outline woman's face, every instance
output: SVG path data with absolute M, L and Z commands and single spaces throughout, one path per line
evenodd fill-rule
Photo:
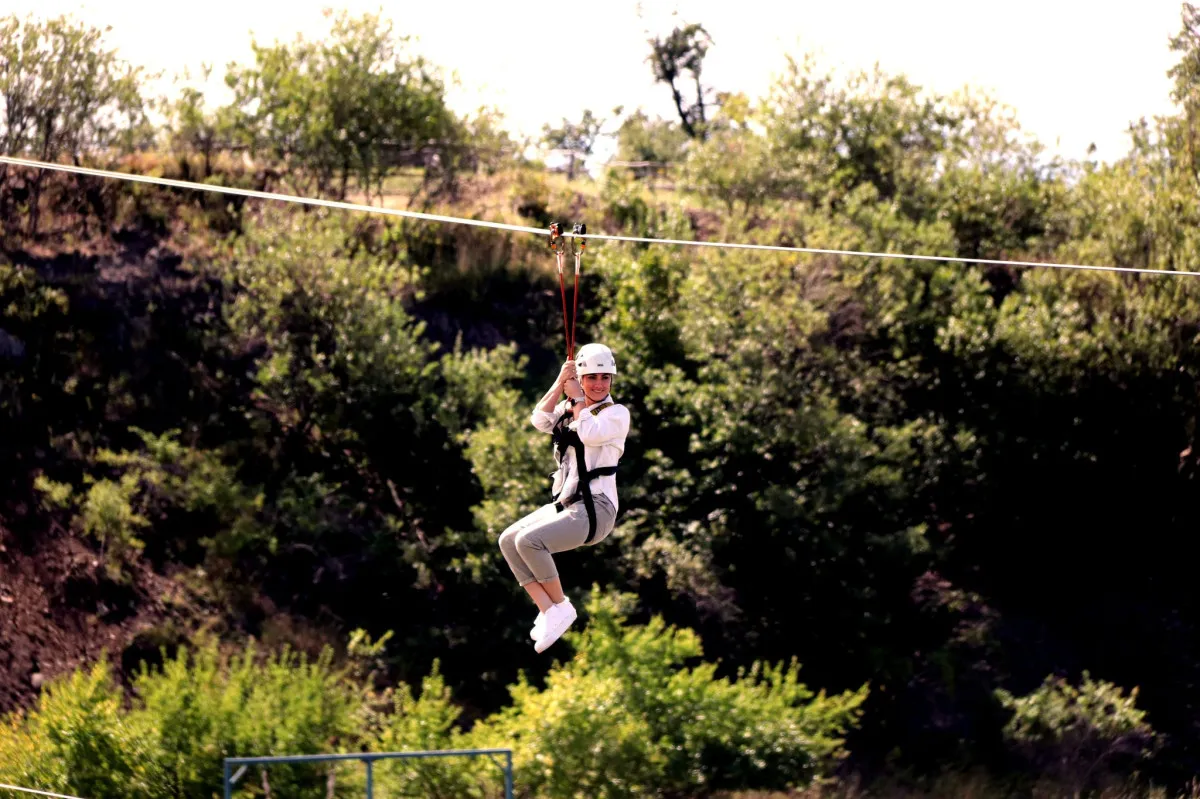
M 594 402 L 602 400 L 609 394 L 611 386 L 612 374 L 588 374 L 581 377 L 581 385 L 588 399 Z

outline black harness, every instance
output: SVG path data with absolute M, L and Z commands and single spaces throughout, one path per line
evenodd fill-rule
M 561 466 L 562 458 L 566 456 L 568 449 L 573 449 L 577 458 L 578 488 L 573 495 L 565 499 L 554 501 L 554 507 L 558 513 L 582 499 L 588 516 L 589 531 L 584 544 L 590 544 L 596 535 L 596 515 L 593 495 L 590 486 L 591 481 L 599 477 L 615 475 L 618 470 L 616 465 L 598 468 L 591 470 L 586 469 L 585 446 L 579 437 L 578 432 L 567 427 L 573 419 L 567 410 L 556 421 L 551 433 L 556 460 Z M 591 411 L 594 416 L 615 403 L 610 402 L 599 406 Z

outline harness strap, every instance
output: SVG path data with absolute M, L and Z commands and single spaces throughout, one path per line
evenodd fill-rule
M 583 499 L 589 523 L 589 529 L 585 544 L 590 544 L 595 538 L 597 524 L 594 500 L 590 485 L 591 481 L 599 477 L 615 475 L 619 469 L 616 465 L 596 468 L 590 471 L 586 467 L 585 446 L 576 431 L 570 429 L 563 421 L 569 418 L 569 413 L 563 413 L 556 422 L 551 434 L 557 456 L 560 463 L 568 447 L 574 449 L 577 461 L 578 487 L 576 492 L 568 498 L 555 501 L 554 506 L 557 513 Z M 594 416 L 616 403 L 610 401 L 589 410 Z
M 574 439 L 571 444 L 576 453 L 580 478 L 577 492 L 567 499 L 554 502 L 557 513 L 582 499 L 588 516 L 589 528 L 584 544 L 590 544 L 595 538 L 597 521 L 594 500 L 590 484 L 592 480 L 602 476 L 616 475 L 618 466 L 599 467 L 590 471 L 586 470 L 584 450 L 584 446 L 574 431 L 568 431 Z

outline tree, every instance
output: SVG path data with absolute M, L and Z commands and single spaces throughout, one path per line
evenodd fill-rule
M 519 147 L 508 132 L 502 126 L 504 114 L 496 108 L 480 107 L 473 115 L 463 119 L 463 134 L 470 161 L 475 171 L 482 171 L 489 175 L 495 174 L 502 166 L 515 160 Z
M 543 128 L 543 141 L 552 148 L 564 150 L 569 154 L 568 179 L 574 179 L 577 159 L 584 160 L 591 154 L 604 122 L 594 116 L 590 109 L 585 109 L 579 122 L 571 122 L 564 117 L 560 127 L 554 129 L 547 123 Z
M 50 162 L 69 157 L 74 163 L 112 151 L 127 152 L 147 139 L 149 130 L 141 91 L 142 69 L 129 64 L 104 47 L 103 36 L 108 31 L 82 25 L 63 16 L 44 22 L 12 15 L 0 19 L 0 151 Z M 30 180 L 28 198 L 30 235 L 37 232 L 39 220 L 39 207 L 45 173 L 39 169 Z M 0 191 L 0 216 L 10 215 L 8 191 Z M 8 187 L 9 167 L 0 165 L 0 190 Z
M 444 83 L 423 59 L 402 53 L 406 38 L 395 36 L 392 23 L 370 13 L 356 19 L 341 11 L 333 21 L 331 37 L 312 43 L 300 37 L 293 44 L 253 45 L 255 64 L 249 67 L 231 66 L 225 80 L 234 92 L 240 131 L 254 154 L 263 153 L 300 172 L 292 177 L 311 180 L 316 192 L 344 199 L 354 176 L 369 199 L 372 189 L 382 195 L 382 179 L 388 167 L 388 154 L 409 153 L 431 145 L 444 148 L 457 133 L 456 121 L 446 105 Z
M 1175 80 L 1171 97 L 1183 109 L 1183 135 L 1190 171 L 1195 180 L 1200 181 L 1200 135 L 1200 8 L 1190 3 L 1184 3 L 1182 10 L 1182 27 L 1179 33 L 1169 41 L 1171 50 L 1182 54 L 1181 60 L 1167 72 Z
M 183 155 L 195 152 L 203 157 L 203 178 L 207 178 L 212 173 L 212 159 L 218 148 L 228 145 L 233 129 L 233 108 L 226 107 L 213 111 L 206 107 L 204 91 L 192 86 L 183 86 L 176 100 L 172 101 L 164 98 L 163 105 L 168 116 L 166 128 L 167 146 Z M 203 65 L 201 71 L 201 81 L 207 81 L 211 72 L 211 66 Z M 191 77 L 187 71 L 181 78 L 186 81 Z
M 679 162 L 682 158 L 689 137 L 678 123 L 657 117 L 652 120 L 643 110 L 639 109 L 624 120 L 617 132 L 618 159 L 628 161 L 645 161 L 663 163 Z
M 706 110 L 705 101 L 708 90 L 701 84 L 701 73 L 703 61 L 709 48 L 713 43 L 707 32 L 701 24 L 690 24 L 683 27 L 677 27 L 665 38 L 656 37 L 650 41 L 651 54 L 648 58 L 656 81 L 667 84 L 671 88 L 672 96 L 684 130 L 691 139 L 705 139 Z M 686 72 L 695 84 L 695 101 L 685 105 L 682 86 Z

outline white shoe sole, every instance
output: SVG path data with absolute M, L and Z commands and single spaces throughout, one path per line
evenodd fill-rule
M 577 618 L 577 613 L 573 606 L 568 606 L 568 613 L 564 616 L 555 618 L 553 624 L 548 620 L 545 632 L 535 645 L 536 653 L 542 653 L 561 637 Z

